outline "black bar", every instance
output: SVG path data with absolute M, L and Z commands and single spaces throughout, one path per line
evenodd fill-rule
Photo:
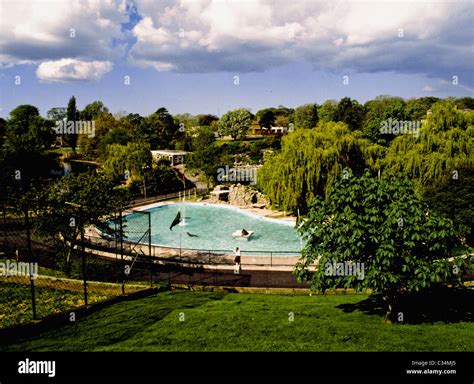
M 33 382 L 43 379 L 53 382 L 64 382 L 63 378 L 111 377 L 117 375 L 117 367 L 121 367 L 119 375 L 128 381 L 133 377 L 177 377 L 189 375 L 196 376 L 278 376 L 320 378 L 375 378 L 379 384 L 382 378 L 397 378 L 404 383 L 471 383 L 474 372 L 472 362 L 474 353 L 446 352 L 407 353 L 393 352 L 321 352 L 237 353 L 233 352 L 221 353 L 210 352 L 204 353 L 150 353 L 146 352 L 98 353 L 79 353 L 75 352 L 63 353 L 20 353 L 1 353 L 2 369 L 0 373 L 0 380 L 6 383 L 14 381 L 9 379 L 29 379 Z M 20 375 L 18 371 L 19 362 L 27 359 L 37 361 L 55 361 L 55 375 L 54 380 L 43 374 Z M 436 374 L 407 372 L 419 369 L 424 370 L 430 367 L 431 362 L 433 369 L 457 371 L 453 373 Z M 414 366 L 413 363 L 422 361 L 428 364 L 423 367 Z M 444 362 L 454 362 L 455 366 L 439 365 Z M 238 360 L 238 369 L 229 364 Z M 205 364 L 212 360 L 212 369 Z M 183 361 L 187 362 L 183 372 Z M 271 362 L 270 366 L 262 362 Z

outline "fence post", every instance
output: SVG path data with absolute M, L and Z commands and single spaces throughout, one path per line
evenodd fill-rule
M 5 251 L 7 251 L 8 245 L 8 239 L 7 228 L 6 221 L 7 223 L 6 214 L 6 202 L 4 202 L 3 205 L 3 223 L 4 241 L 4 247 Z
M 82 251 L 81 249 L 82 256 L 82 260 L 83 280 L 84 296 L 84 300 L 86 307 L 88 304 L 88 299 L 87 280 L 87 266 L 85 249 L 83 236 L 81 233 Z
M 37 320 L 36 309 L 35 288 L 34 281 L 31 271 L 32 269 L 33 257 L 31 243 L 31 237 L 29 219 L 29 215 L 28 206 L 26 206 L 24 211 L 25 215 L 25 222 L 27 242 L 27 259 L 29 262 L 30 287 L 32 302 L 32 309 L 33 319 Z
M 123 296 L 125 293 L 125 275 L 124 271 L 123 244 L 123 226 L 122 213 L 122 209 L 119 209 L 119 225 L 120 245 L 121 265 L 121 272 L 120 274 L 122 282 L 121 290 Z
M 80 210 L 80 219 L 81 243 L 82 265 L 83 280 L 84 296 L 84 300 L 86 307 L 88 304 L 87 280 L 87 272 L 86 257 L 85 246 L 84 225 L 83 208 L 81 205 Z
M 211 254 L 210 250 L 208 250 L 209 262 L 209 266 L 211 263 Z
M 151 213 L 149 212 L 147 212 L 148 216 L 148 235 L 149 241 L 148 246 L 149 250 L 150 270 L 150 287 L 154 286 L 153 285 L 153 262 L 151 252 L 152 247 L 151 242 Z
M 272 259 L 273 252 L 271 250 L 270 258 L 271 256 L 271 261 L 270 259 L 271 263 L 271 268 L 273 266 Z

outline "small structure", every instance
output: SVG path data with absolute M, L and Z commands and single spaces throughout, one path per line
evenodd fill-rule
M 178 165 L 183 163 L 184 162 L 184 158 L 187 153 L 188 152 L 183 151 L 171 150 L 153 150 L 151 151 L 153 159 L 157 160 L 164 159 L 170 161 L 172 167 L 173 166 Z
M 257 124 L 250 126 L 249 133 L 252 135 L 258 136 L 263 135 L 281 136 L 286 134 L 290 131 L 289 130 L 287 126 L 279 126 L 261 127 Z
M 262 126 L 261 131 L 263 135 L 268 135 L 281 136 L 288 133 L 288 127 L 284 126 L 272 126 L 268 127 L 263 127 Z

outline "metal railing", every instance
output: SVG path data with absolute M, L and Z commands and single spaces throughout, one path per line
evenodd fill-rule
M 234 263 L 235 254 L 234 250 L 224 249 L 207 249 L 181 248 L 151 244 L 151 257 L 160 261 L 174 262 L 182 264 L 220 265 L 227 266 Z M 261 266 L 270 267 L 293 266 L 296 258 L 300 256 L 300 252 L 296 251 L 251 250 L 241 250 L 241 266 Z M 85 236 L 87 247 L 91 249 L 116 254 L 120 252 L 119 245 L 119 240 L 92 235 Z M 123 242 L 124 254 L 130 254 L 132 247 L 138 252 L 143 246 L 144 253 L 148 254 L 148 244 L 138 244 L 125 240 Z
M 129 204 L 124 208 L 129 208 L 147 204 L 152 204 L 158 202 L 181 197 L 185 195 L 188 197 L 197 196 L 201 196 L 208 191 L 202 188 L 192 187 L 181 191 L 173 192 L 165 194 L 156 195 L 144 197 L 137 197 L 133 198 Z

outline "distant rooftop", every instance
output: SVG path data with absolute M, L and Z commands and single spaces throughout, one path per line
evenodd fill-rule
M 185 155 L 188 153 L 184 151 L 174 150 L 151 150 L 152 153 L 155 154 L 173 155 Z

